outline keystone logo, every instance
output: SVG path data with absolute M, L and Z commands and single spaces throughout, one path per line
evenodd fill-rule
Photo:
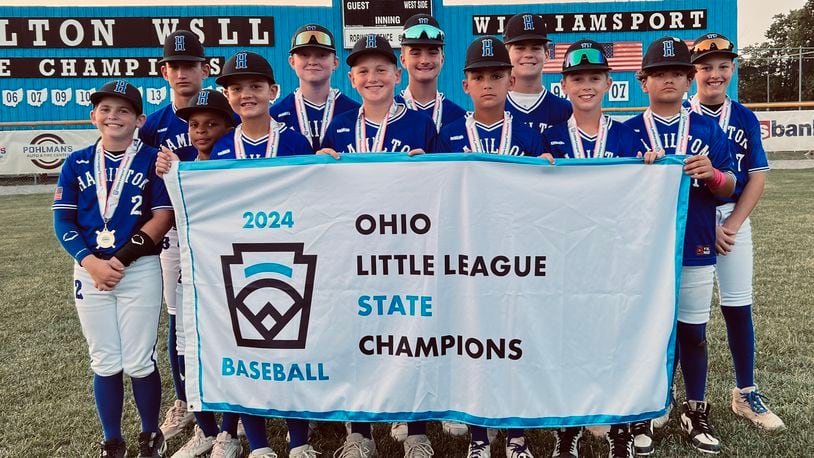
M 785 124 L 779 123 L 775 120 L 759 120 L 762 140 L 775 137 L 810 137 L 814 136 L 814 120 L 808 123 L 791 123 Z
M 232 243 L 233 254 L 221 256 L 227 301 L 233 330 L 237 345 L 242 347 L 284 349 L 305 349 L 317 256 L 303 254 L 304 243 Z

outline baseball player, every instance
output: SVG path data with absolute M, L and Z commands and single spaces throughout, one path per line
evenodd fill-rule
M 234 114 L 226 98 L 221 92 L 214 90 L 203 90 L 192 98 L 187 106 L 176 110 L 176 115 L 188 123 L 190 142 L 198 149 L 197 161 L 209 160 L 215 141 L 231 131 L 234 124 Z M 173 458 L 194 458 L 211 452 L 211 455 L 225 457 L 238 455 L 242 448 L 237 437 L 239 414 L 224 412 L 221 426 L 219 430 L 213 412 L 194 412 L 196 424 L 193 435 L 180 449 L 173 454 Z M 180 287 L 176 289 L 178 309 L 177 318 L 177 344 L 180 350 L 185 347 L 185 338 L 183 322 L 183 291 Z M 156 162 L 156 173 L 161 176 L 169 171 L 171 161 L 179 161 L 178 155 L 163 146 Z M 183 365 L 183 355 L 179 364 Z
M 232 110 L 240 117 L 241 124 L 233 132 L 221 137 L 213 147 L 210 159 L 255 159 L 307 154 L 313 154 L 312 144 L 298 132 L 276 121 L 269 113 L 268 104 L 277 91 L 271 65 L 259 54 L 242 51 L 232 56 L 225 64 L 221 75 L 215 81 L 223 87 Z M 251 450 L 250 458 L 277 458 L 276 453 L 269 447 L 264 417 L 240 414 Z M 288 455 L 293 458 L 314 458 L 316 452 L 308 442 L 308 420 L 287 419 L 291 449 Z
M 329 126 L 323 144 L 317 154 L 328 154 L 340 160 L 340 153 L 392 152 L 405 152 L 411 154 L 419 154 L 430 150 L 436 140 L 437 133 L 433 122 L 429 117 L 409 109 L 394 100 L 395 85 L 399 83 L 401 74 L 396 57 L 388 41 L 381 36 L 370 34 L 357 41 L 346 60 L 351 69 L 349 76 L 351 83 L 361 96 L 363 105 L 358 110 L 347 112 L 335 117 Z M 370 423 L 353 422 L 343 447 L 335 453 L 344 458 L 367 458 L 377 456 L 376 444 L 373 440 Z M 414 458 L 423 458 L 432 456 L 434 452 L 426 435 L 426 422 L 412 422 L 407 425 L 407 436 L 404 442 L 405 455 Z
M 90 96 L 93 106 L 90 118 L 102 136 L 96 144 L 75 152 L 67 158 L 60 174 L 53 205 L 56 236 L 64 248 L 75 259 L 74 272 L 75 304 L 84 335 L 89 347 L 95 400 L 104 435 L 100 457 L 125 457 L 127 452 L 121 426 L 124 393 L 123 374 L 130 376 L 142 432 L 138 435 L 139 457 L 159 457 L 165 449 L 164 438 L 158 425 L 161 396 L 161 383 L 155 359 L 155 348 L 161 304 L 160 241 L 173 222 L 172 207 L 163 182 L 155 173 L 156 150 L 133 138 L 135 131 L 144 121 L 141 92 L 125 80 L 107 82 Z
M 528 13 L 521 13 L 511 17 L 507 22 L 504 35 L 504 41 L 508 49 L 513 66 L 511 75 L 516 79 L 507 99 L 507 108 L 517 122 L 526 123 L 533 129 L 541 133 L 549 126 L 567 120 L 572 112 L 570 102 L 547 92 L 542 83 L 543 66 L 548 56 L 548 45 L 550 41 L 547 37 L 545 24 L 541 16 Z
M 513 82 L 511 74 L 512 66 L 506 46 L 497 37 L 485 36 L 472 41 L 467 50 L 464 71 L 463 89 L 472 99 L 474 111 L 463 118 L 457 120 L 442 129 L 435 152 L 473 152 L 494 154 L 540 156 L 544 150 L 539 134 L 525 124 L 514 122 L 511 114 L 505 110 L 507 97 Z M 468 453 L 469 458 L 489 458 L 491 454 L 490 443 L 492 439 L 487 428 L 479 426 L 470 426 L 471 438 Z M 534 458 L 525 439 L 523 429 L 507 429 L 506 456 L 510 458 Z
M 721 445 L 709 421 L 710 406 L 705 400 L 707 368 L 706 325 L 709 318 L 713 287 L 714 267 L 716 262 L 715 241 L 716 198 L 730 196 L 736 187 L 730 143 L 724 133 L 712 119 L 683 108 L 682 99 L 693 79 L 695 68 L 690 62 L 689 50 L 684 42 L 677 38 L 665 37 L 650 43 L 643 58 L 641 71 L 637 75 L 643 91 L 649 95 L 650 106 L 644 113 L 628 120 L 626 124 L 647 138 L 649 148 L 654 151 L 664 150 L 666 154 L 686 155 L 684 172 L 692 178 L 684 241 L 683 263 L 678 300 L 677 340 L 679 359 L 685 383 L 686 399 L 681 408 L 681 425 L 695 448 L 708 453 L 719 453 Z M 653 452 L 651 421 L 633 423 L 637 454 L 648 454 Z
M 359 104 L 343 94 L 339 90 L 331 88 L 331 76 L 338 66 L 334 37 L 329 30 L 319 24 L 307 24 L 297 29 L 292 38 L 288 62 L 299 78 L 299 88 L 276 103 L 270 109 L 270 115 L 278 121 L 301 133 L 311 142 L 314 150 L 319 150 L 326 130 L 334 116 L 347 111 L 354 111 L 359 108 Z
M 761 197 L 769 167 L 761 139 L 760 126 L 756 116 L 747 108 L 727 97 L 726 92 L 736 67 L 734 44 L 721 34 L 709 33 L 698 38 L 692 47 L 691 61 L 695 66 L 698 92 L 690 101 L 691 108 L 696 112 L 716 120 L 727 135 L 734 149 L 737 183 L 734 194 L 728 198 L 719 198 L 717 210 L 717 238 L 716 249 L 719 256 L 716 268 L 720 297 L 721 310 L 726 323 L 728 338 L 736 375 L 736 386 L 732 391 L 732 409 L 736 414 L 748 419 L 760 428 L 771 431 L 785 429 L 784 422 L 765 405 L 763 395 L 758 391 L 754 378 L 755 339 L 752 318 L 752 275 L 753 261 L 751 231 L 749 216 Z
M 416 14 L 405 21 L 403 32 L 400 37 L 402 48 L 400 59 L 401 65 L 407 72 L 409 76 L 408 86 L 395 97 L 397 103 L 404 103 L 407 108 L 427 114 L 432 119 L 439 133 L 441 128 L 462 117 L 467 113 L 464 109 L 445 97 L 443 93 L 438 91 L 438 78 L 444 63 L 444 34 L 435 18 L 426 14 Z
M 172 102 L 148 116 L 144 124 L 139 130 L 139 137 L 145 144 L 157 147 L 166 147 L 183 160 L 194 160 L 198 153 L 195 147 L 190 141 L 187 122 L 177 115 L 177 109 L 185 106 L 201 89 L 204 80 L 209 76 L 210 68 L 204 56 L 204 50 L 196 35 L 188 30 L 179 30 L 172 33 L 165 39 L 162 58 L 159 62 L 162 75 L 170 85 Z M 176 341 L 177 316 L 176 299 L 176 289 L 180 289 L 180 257 L 177 232 L 173 227 L 162 241 L 164 248 L 161 255 L 164 297 L 169 317 L 168 322 L 168 350 L 175 394 L 175 401 L 165 414 L 165 419 L 161 426 L 165 439 L 170 440 L 181 432 L 195 420 L 192 413 L 187 410 L 184 386 L 184 347 Z
M 394 101 L 394 87 L 400 82 L 401 71 L 397 66 L 396 57 L 388 41 L 379 35 L 369 34 L 357 41 L 346 60 L 351 69 L 348 75 L 352 85 L 358 92 L 363 101 L 359 110 L 347 112 L 335 117 L 329 126 L 320 152 L 339 158 L 338 153 L 388 152 L 409 152 L 418 150 L 427 151 L 436 142 L 437 132 L 431 119 Z

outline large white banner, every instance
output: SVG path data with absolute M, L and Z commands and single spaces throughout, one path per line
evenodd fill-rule
M 188 401 L 191 408 L 316 419 L 391 420 L 448 419 L 489 426 L 543 427 L 628 421 L 656 416 L 666 411 L 673 359 L 671 354 L 688 184 L 679 159 L 671 157 L 652 167 L 635 160 L 561 161 L 554 168 L 535 158 L 437 154 L 411 158 L 397 154 L 344 155 L 338 162 L 324 155 L 281 159 L 184 163 L 166 178 L 176 210 L 182 253 Z
M 98 130 L 84 129 L 78 130 L 42 130 L 20 131 L 0 131 L 0 175 L 17 175 L 46 173 L 51 174 L 58 174 L 66 157 L 74 151 L 81 149 L 93 144 L 99 135 Z

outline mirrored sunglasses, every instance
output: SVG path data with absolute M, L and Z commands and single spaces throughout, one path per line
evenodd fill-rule
M 428 24 L 418 24 L 405 29 L 401 37 L 402 40 L 407 39 L 419 39 L 423 38 L 426 39 L 443 41 L 445 36 L 443 31 L 436 27 Z
M 332 37 L 327 33 L 320 31 L 304 31 L 297 35 L 294 40 L 294 46 L 317 44 L 334 48 Z
M 693 46 L 693 53 L 700 53 L 710 51 L 732 51 L 734 48 L 734 44 L 730 41 L 726 39 L 722 38 L 708 38 L 698 43 Z
M 608 63 L 605 55 L 600 50 L 593 48 L 588 48 L 584 49 L 579 49 L 572 51 L 565 56 L 565 68 L 577 66 L 583 63 L 586 63 L 598 65 L 607 65 Z

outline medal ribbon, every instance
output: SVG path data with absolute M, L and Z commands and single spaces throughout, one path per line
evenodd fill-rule
M 357 152 L 382 152 L 388 122 L 391 116 L 395 114 L 398 108 L 398 104 L 392 103 L 388 111 L 385 115 L 374 138 L 372 148 L 368 149 L 366 130 L 366 120 L 364 114 L 364 106 L 360 107 L 357 119 L 355 133 L 355 140 Z
M 726 96 L 725 101 L 721 108 L 721 112 L 718 119 L 718 123 L 721 128 L 726 132 L 730 122 L 732 102 L 729 96 Z M 702 112 L 700 100 L 697 94 L 691 99 L 690 104 L 693 111 L 699 114 L 703 114 Z
M 298 87 L 294 93 L 295 103 L 295 109 L 301 132 L 311 143 L 316 134 L 312 130 L 310 122 L 309 122 L 303 96 L 301 91 Z M 322 123 L 318 134 L 319 138 L 319 143 L 321 144 L 328 126 L 333 117 L 335 105 L 335 101 L 339 93 L 337 89 L 330 89 L 328 96 L 323 109 Z
M 690 111 L 682 107 L 680 113 L 680 119 L 677 132 L 678 144 L 674 152 L 675 155 L 686 155 L 688 146 L 690 123 Z M 651 149 L 654 151 L 664 150 L 653 115 L 652 111 L 648 108 L 643 115 L 644 124 L 650 141 Z
M 574 158 L 583 159 L 586 155 L 582 141 L 579 134 L 579 130 L 573 113 L 567 122 L 568 130 Z M 601 116 L 600 122 L 592 157 L 603 157 L 606 149 L 609 129 L 608 126 L 610 122 L 607 116 Z
M 282 124 L 278 123 L 272 118 L 270 122 L 267 143 L 267 145 L 264 158 L 272 158 L 277 156 L 278 147 L 280 132 L 283 128 Z M 242 125 L 238 125 L 235 129 L 234 134 L 235 156 L 238 159 L 245 159 L 247 158 L 242 140 Z
M 127 149 L 123 156 L 113 180 L 112 188 L 109 197 L 107 190 L 107 173 L 105 161 L 105 153 L 101 141 L 97 142 L 96 147 L 96 153 L 94 157 L 94 179 L 96 183 L 96 191 L 99 210 L 105 225 L 105 228 L 117 209 L 124 185 L 134 158 L 141 145 L 141 141 L 135 140 Z
M 436 127 L 436 131 L 440 133 L 443 108 L 443 94 L 437 91 L 436 94 L 433 109 L 432 119 Z M 418 107 L 408 87 L 402 93 L 402 97 L 407 107 L 412 110 L 418 111 Z
M 481 142 L 473 114 L 469 114 L 465 123 L 467 135 L 471 151 L 474 152 L 495 153 L 491 151 L 486 151 Z M 512 123 L 512 115 L 507 111 L 505 111 L 501 133 L 501 141 L 498 150 L 495 154 L 508 155 L 511 149 L 512 133 L 511 125 Z

